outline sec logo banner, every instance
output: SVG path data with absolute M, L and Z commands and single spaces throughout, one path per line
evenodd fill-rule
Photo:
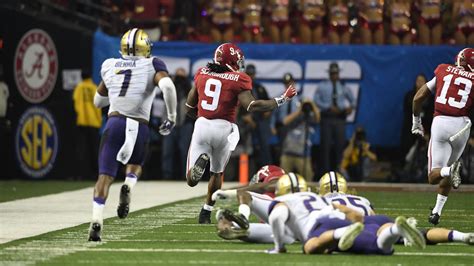
M 53 167 L 56 158 L 58 147 L 58 135 L 53 117 L 45 108 L 39 107 L 30 107 L 21 117 L 17 128 L 15 140 L 16 154 L 20 167 L 24 173 L 33 178 L 40 178 L 46 175 Z
M 44 31 L 40 29 L 32 29 L 23 35 L 16 49 L 14 60 L 14 74 L 17 87 L 24 99 L 31 103 L 39 103 L 43 101 L 50 95 L 54 88 L 56 83 L 58 68 L 57 51 L 54 43 L 48 34 Z

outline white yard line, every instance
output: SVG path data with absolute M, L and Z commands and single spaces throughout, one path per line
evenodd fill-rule
M 34 236 L 52 231 L 71 227 L 89 222 L 91 216 L 93 187 L 79 190 L 43 196 L 0 203 L 0 244 L 23 238 Z M 177 201 L 205 195 L 207 188 L 207 182 L 203 182 L 197 186 L 192 188 L 188 187 L 185 182 L 147 181 L 145 182 L 138 182 L 132 193 L 131 212 Z M 116 208 L 118 204 L 119 192 L 122 182 L 116 182 L 111 188 L 104 212 L 104 218 L 116 217 Z M 230 182 L 226 182 L 224 187 L 235 187 L 238 183 Z
M 85 247 L 75 248 L 67 248 L 55 247 L 51 248 L 39 247 L 10 247 L 5 250 L 24 251 L 38 251 L 61 252 L 61 251 L 68 252 L 78 252 L 82 251 L 93 252 L 116 252 L 120 253 L 125 252 L 136 253 L 141 253 L 145 252 L 150 253 L 155 253 L 159 252 L 164 253 L 265 253 L 264 249 L 259 250 L 249 249 L 201 249 L 185 248 L 181 249 L 179 248 L 102 248 L 98 247 L 93 249 Z M 474 257 L 474 253 L 464 253 L 442 252 L 395 252 L 394 255 L 401 256 L 459 256 Z M 291 251 L 292 254 L 301 254 L 301 251 Z M 346 253 L 337 253 L 341 255 Z

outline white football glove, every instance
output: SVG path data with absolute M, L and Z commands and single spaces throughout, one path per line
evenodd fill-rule
M 412 118 L 412 128 L 411 130 L 412 134 L 423 136 L 424 136 L 424 131 L 421 119 L 421 117 L 413 115 Z
M 237 194 L 237 190 L 234 189 L 230 190 L 223 190 L 219 189 L 213 193 L 211 197 L 212 201 L 221 200 L 227 200 L 232 198 L 236 198 Z

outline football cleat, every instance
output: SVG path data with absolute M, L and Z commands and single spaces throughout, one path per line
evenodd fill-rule
M 129 206 L 131 198 L 130 197 L 130 188 L 127 184 L 123 184 L 125 185 L 122 185 L 120 194 L 119 203 L 117 210 L 117 214 L 119 218 L 123 219 L 127 217 L 129 212 Z
M 199 224 L 211 224 L 211 211 L 206 210 L 203 208 L 202 208 L 199 215 L 199 221 L 198 219 Z
M 438 213 L 431 213 L 431 211 L 428 219 L 428 222 L 434 225 L 435 225 L 439 224 L 440 216 Z
M 344 232 L 344 233 L 339 240 L 338 245 L 339 250 L 344 251 L 348 250 L 349 249 L 353 246 L 355 238 L 364 230 L 364 224 L 358 222 L 353 224 Z
M 416 227 L 409 223 L 408 223 L 406 218 L 402 216 L 400 216 L 396 218 L 395 223 L 398 227 L 401 235 L 402 237 L 407 239 L 408 242 L 412 243 L 413 246 L 420 249 L 424 249 L 426 246 L 426 241 L 422 234 Z
M 89 231 L 89 237 L 88 241 L 92 241 L 96 242 L 101 241 L 101 234 L 102 226 L 101 224 L 97 222 L 92 222 Z
M 208 163 L 210 159 L 208 155 L 204 153 L 199 156 L 194 165 L 191 169 L 189 178 L 188 183 L 191 187 L 193 187 L 197 185 L 203 176 L 204 173 Z
M 221 212 L 220 216 L 221 215 L 228 220 L 234 222 L 242 229 L 247 230 L 249 227 L 249 222 L 247 218 L 242 214 L 238 213 L 234 213 L 231 211 L 227 209 L 223 209 L 225 210 L 220 210 Z
M 461 182 L 460 172 L 462 165 L 461 161 L 457 160 L 459 161 L 454 162 L 450 167 L 450 181 L 453 188 L 456 189 L 460 186 Z
M 417 226 L 417 222 L 416 218 L 412 217 L 410 217 L 406 220 L 409 225 L 415 227 Z M 402 238 L 404 246 L 410 247 L 413 246 L 413 242 L 412 244 L 407 238 Z M 426 236 L 426 233 L 423 233 L 423 231 L 419 231 L 425 236 Z

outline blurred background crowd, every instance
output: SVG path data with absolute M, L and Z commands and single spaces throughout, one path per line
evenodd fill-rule
M 131 27 L 145 28 L 154 41 L 241 42 L 268 43 L 359 44 L 428 45 L 451 44 L 465 46 L 474 45 L 474 2 L 469 0 L 220 0 L 37 0 L 9 0 L 10 5 L 29 14 L 51 14 L 49 19 L 76 24 L 80 31 L 95 32 L 97 28 L 110 35 L 120 36 Z M 315 180 L 330 170 L 338 170 L 350 181 L 382 180 L 387 181 L 425 182 L 427 170 L 427 151 L 434 101 L 427 101 L 422 114 L 426 137 L 416 137 L 411 134 L 412 99 L 417 90 L 427 81 L 423 74 L 418 75 L 402 104 L 404 117 L 399 147 L 388 149 L 372 147 L 366 137 L 367 131 L 361 126 L 357 126 L 350 138 L 345 137 L 347 117 L 353 113 L 357 104 L 351 91 L 339 77 L 340 66 L 334 61 L 326 71 L 328 76 L 317 85 L 318 89 L 313 95 L 298 98 L 274 112 L 251 114 L 242 109 L 238 114 L 241 140 L 229 163 L 225 175 L 227 180 L 237 180 L 241 164 L 248 164 L 249 173 L 253 173 L 263 165 L 278 164 L 288 172 L 293 171 L 305 176 L 307 180 Z M 159 135 L 156 129 L 152 131 L 144 178 L 181 179 L 185 176 L 185 165 L 194 123 L 184 112 L 186 97 L 193 84 L 192 74 L 178 67 L 171 75 L 176 86 L 178 102 L 176 129 L 168 136 Z M 90 110 L 96 86 L 91 78 L 91 69 L 82 69 L 82 80 L 70 94 L 76 116 L 77 135 L 74 142 L 79 168 L 74 179 L 96 179 L 97 151 L 100 131 L 108 110 Z M 0 70 L 0 118 L 2 131 L 10 130 L 5 115 L 8 105 L 8 89 Z M 269 99 L 271 93 L 255 79 L 259 65 L 248 64 L 245 71 L 253 80 L 253 94 L 258 99 Z M 157 128 L 166 112 L 162 97 L 159 93 L 154 102 L 150 126 Z M 470 177 L 474 168 L 473 135 L 466 149 L 464 175 Z M 296 80 L 290 72 L 281 76 L 281 91 Z M 318 134 L 319 142 L 313 144 L 313 134 Z
M 328 44 L 419 44 L 429 45 L 448 44 L 470 45 L 474 44 L 474 9 L 472 0 L 249 0 L 67 0 L 45 0 L 33 1 L 19 0 L 16 4 L 41 12 L 49 12 L 59 14 L 71 20 L 75 20 L 83 26 L 100 24 L 104 31 L 111 34 L 121 34 L 131 27 L 144 27 L 154 41 L 181 40 L 205 42 L 224 42 L 228 41 L 264 43 L 305 43 Z

